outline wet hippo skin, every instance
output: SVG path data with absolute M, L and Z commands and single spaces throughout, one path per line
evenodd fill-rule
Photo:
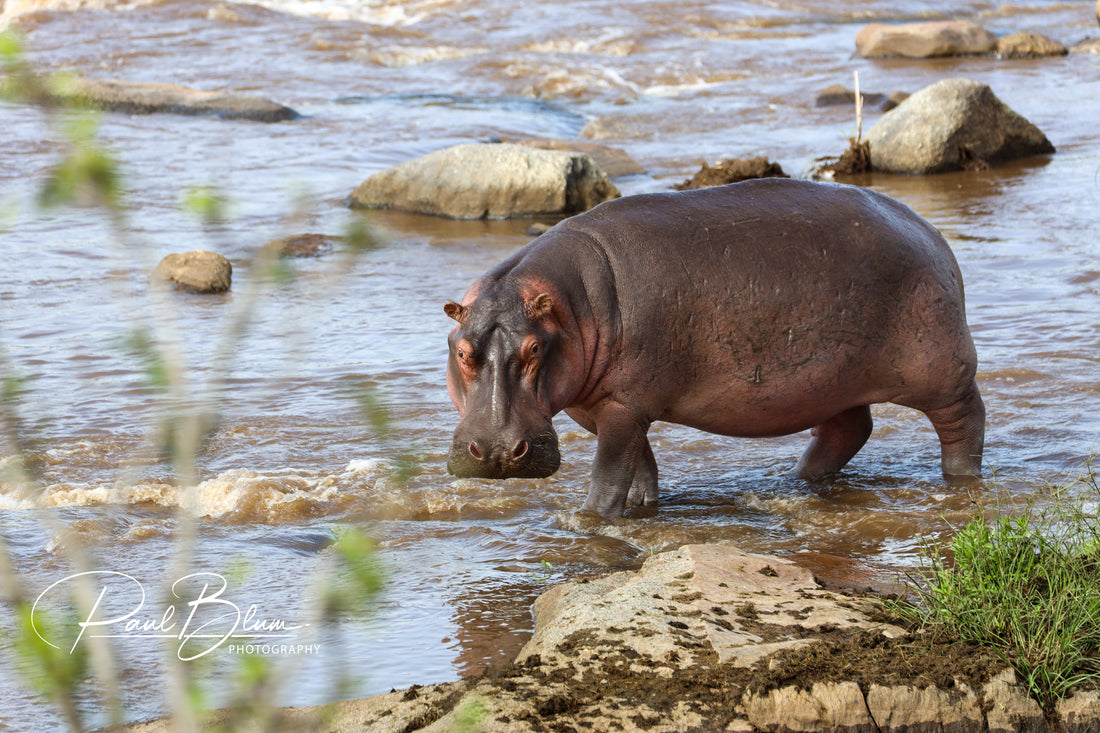
M 813 478 L 839 470 L 860 450 L 872 431 L 871 403 L 891 402 L 925 412 L 939 436 L 944 476 L 973 477 L 980 474 L 985 412 L 975 381 L 976 355 L 965 317 L 962 279 L 955 258 L 940 233 L 908 208 L 883 195 L 857 187 L 768 178 L 690 192 L 639 195 L 612 201 L 558 224 L 475 282 L 459 303 L 447 302 L 445 312 L 458 323 L 449 336 L 448 389 L 460 415 L 449 456 L 449 471 L 467 478 L 545 477 L 555 472 L 561 460 L 551 418 L 562 410 L 598 437 L 585 509 L 613 519 L 629 505 L 657 503 L 657 466 L 646 434 L 652 422 L 663 420 L 718 434 L 742 437 L 776 436 L 812 429 L 810 442 L 795 471 Z

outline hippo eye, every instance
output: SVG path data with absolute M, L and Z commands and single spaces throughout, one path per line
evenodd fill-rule
M 542 343 L 538 340 L 534 338 L 530 338 L 524 345 L 524 350 L 522 354 L 522 358 L 524 362 L 531 362 L 537 359 L 541 353 L 542 347 Z

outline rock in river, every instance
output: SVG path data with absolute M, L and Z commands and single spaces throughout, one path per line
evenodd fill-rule
M 943 80 L 918 91 L 880 119 L 869 132 L 866 139 L 870 147 L 872 168 L 879 171 L 912 174 L 928 174 L 988 165 L 1027 156 L 1054 152 L 1054 147 L 1041 131 L 998 99 L 986 84 L 957 78 Z
M 818 93 L 815 99 L 815 107 L 825 107 L 847 105 L 853 105 L 855 101 L 855 91 L 838 84 L 833 84 Z M 870 106 L 879 105 L 886 101 L 886 96 L 876 93 L 869 93 L 864 91 L 860 94 L 863 106 Z
M 576 152 L 588 155 L 611 179 L 644 174 L 646 170 L 623 149 L 585 141 L 544 138 L 505 140 L 513 143 L 546 150 L 555 150 Z
M 269 242 L 264 245 L 263 250 L 268 254 L 275 257 L 286 257 L 301 258 L 320 257 L 338 248 L 344 241 L 342 237 L 330 235 L 311 233 L 283 237 Z
M 815 107 L 852 106 L 855 102 L 855 91 L 838 84 L 833 84 L 817 94 L 815 101 Z M 861 92 L 862 102 L 864 108 L 873 106 L 878 108 L 882 111 L 888 111 L 896 107 L 902 101 L 910 95 L 897 89 L 888 96 L 878 93 L 871 93 Z
M 163 258 L 152 273 L 152 281 L 166 283 L 178 290 L 193 293 L 221 293 L 230 290 L 232 275 L 232 266 L 228 259 L 219 254 L 205 250 L 196 250 L 184 253 L 172 253 Z
M 382 171 L 369 177 L 353 192 L 347 203 L 353 208 L 390 208 L 461 219 L 502 218 L 557 214 L 570 215 L 584 211 L 606 200 L 618 197 L 619 193 L 602 169 L 586 154 L 568 151 L 552 151 L 505 143 L 467 143 L 440 150 Z
M 998 39 L 996 50 L 997 55 L 1002 58 L 1031 58 L 1049 56 L 1067 55 L 1069 51 L 1063 44 L 1041 35 L 1025 31 L 1021 31 L 1004 36 Z
M 1070 53 L 1085 53 L 1100 54 L 1100 38 L 1096 39 L 1087 39 L 1077 44 L 1070 48 Z
M 936 21 L 930 22 L 893 25 L 881 23 L 872 23 L 860 30 L 855 39 L 857 51 L 864 58 L 898 56 L 912 58 L 923 58 L 991 53 L 996 46 L 997 38 L 987 30 L 973 23 L 964 21 Z
M 276 122 L 295 119 L 300 116 L 296 111 L 264 97 L 198 90 L 173 84 L 134 82 L 110 80 L 77 79 L 72 87 L 59 95 L 66 103 L 96 109 L 134 114 L 169 113 L 187 115 L 206 115 L 223 119 L 239 119 L 263 122 Z

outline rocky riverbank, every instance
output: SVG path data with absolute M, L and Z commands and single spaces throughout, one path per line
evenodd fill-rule
M 1011 732 L 1100 730 L 1100 691 L 1080 691 L 1046 714 L 1017 681 L 1014 673 L 990 651 L 961 643 L 947 643 L 894 624 L 875 595 L 825 588 L 809 569 L 789 559 L 746 553 L 729 544 L 688 545 L 650 557 L 639 571 L 571 582 L 551 588 L 535 602 L 536 632 L 512 664 L 475 677 L 326 706 L 283 710 L 281 719 L 287 730 L 404 732 L 457 730 L 514 731 L 644 730 L 649 731 L 842 731 L 852 733 L 939 731 Z M 131 726 L 128 730 L 149 733 L 170 729 L 165 720 Z M 212 725 L 230 723 L 230 713 L 216 714 Z

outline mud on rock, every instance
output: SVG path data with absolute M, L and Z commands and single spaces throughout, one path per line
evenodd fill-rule
M 675 190 L 690 190 L 722 185 L 758 178 L 776 177 L 789 178 L 778 163 L 772 162 L 765 157 L 761 156 L 752 158 L 724 160 L 711 166 L 704 162 L 701 168 L 693 177 L 673 186 Z

